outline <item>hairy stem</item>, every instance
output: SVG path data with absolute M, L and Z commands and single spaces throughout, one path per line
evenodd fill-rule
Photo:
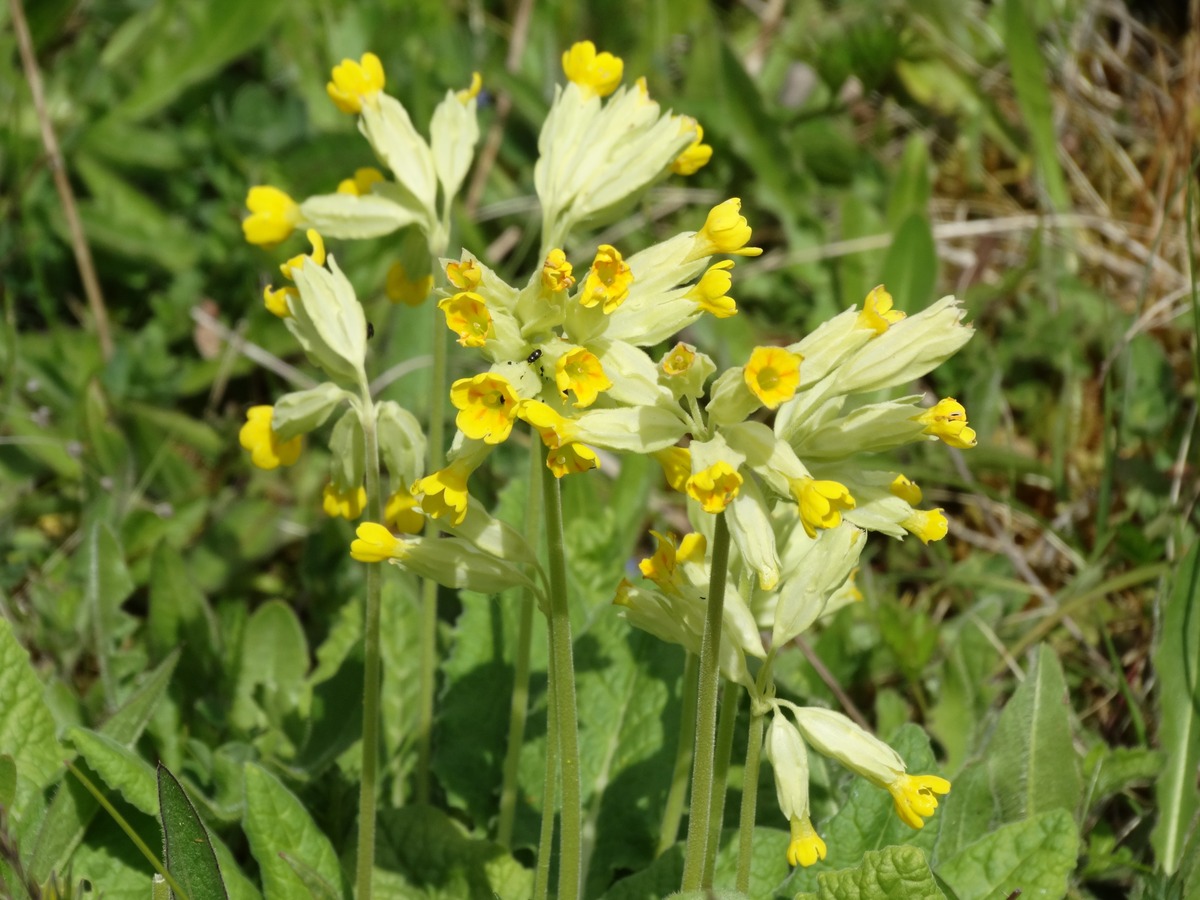
M 704 875 L 701 886 L 708 889 L 712 886 L 724 817 L 727 781 L 739 701 L 741 692 L 736 685 L 726 683 L 721 698 L 716 745 L 716 755 L 714 767 L 714 779 Z
M 683 892 L 700 890 L 703 879 L 711 808 L 715 749 L 717 698 L 719 682 L 719 650 L 729 553 L 730 537 L 724 513 L 717 515 L 714 531 L 709 590 L 699 664 L 696 736 L 689 814 L 689 822 L 682 887 Z
M 552 637 L 550 644 L 551 655 L 549 676 L 553 685 L 554 713 L 557 720 L 560 780 L 561 788 L 561 819 L 558 900 L 577 900 L 581 890 L 581 798 L 575 680 L 573 666 L 571 629 L 567 591 L 561 493 L 558 479 L 543 465 L 542 473 L 550 587 L 549 624 Z
M 659 856 L 676 842 L 683 813 L 690 772 L 695 734 L 698 673 L 698 656 L 687 651 L 682 682 L 681 706 L 678 741 L 672 779 L 666 802 L 655 856 Z

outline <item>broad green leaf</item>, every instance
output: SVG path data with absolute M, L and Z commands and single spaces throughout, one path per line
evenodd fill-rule
M 383 683 L 381 701 L 382 727 L 385 751 L 395 762 L 391 764 L 398 770 L 402 763 L 404 746 L 412 742 L 418 726 L 419 717 L 420 663 L 420 582 L 408 572 L 387 571 L 382 590 L 381 628 L 381 651 L 383 662 Z M 359 698 L 354 704 L 355 714 L 361 716 L 361 683 L 357 691 Z M 347 680 L 346 691 L 351 690 Z
M 17 781 L 16 764 L 11 755 L 3 754 L 0 758 L 0 807 L 11 808 L 16 797 Z
M 213 656 L 216 642 L 216 627 L 205 598 L 190 573 L 180 551 L 165 542 L 160 542 L 154 551 L 150 571 L 148 625 L 149 644 L 156 656 L 164 656 L 182 644 L 185 664 L 182 675 L 196 679 L 203 678 L 206 672 L 205 662 Z
M 821 871 L 857 866 L 867 851 L 898 844 L 911 845 L 931 854 L 941 823 L 941 808 L 918 832 L 910 828 L 897 817 L 890 793 L 858 777 L 853 777 L 848 799 L 835 816 L 826 823 L 816 822 L 818 832 L 827 844 L 828 852 Z M 936 774 L 938 769 L 926 734 L 916 725 L 905 725 L 889 742 L 905 761 L 908 771 L 915 774 Z M 818 891 L 817 867 L 796 870 L 791 883 L 796 890 Z
M 159 808 L 163 831 L 164 866 L 189 898 L 224 898 L 228 897 L 214 850 L 207 831 L 189 798 L 173 774 L 160 763 L 157 772 Z
M 497 845 L 467 836 L 459 825 L 435 808 L 414 806 L 381 812 L 379 819 L 374 884 L 379 896 L 449 900 L 466 897 L 495 898 L 499 900 L 527 900 L 532 891 L 533 874 Z
M 965 762 L 977 736 L 982 718 L 990 707 L 996 690 L 989 676 L 997 654 L 974 615 L 945 625 L 942 630 L 943 660 L 940 671 L 938 700 L 930 711 L 926 726 L 930 733 L 946 750 L 945 770 L 949 772 L 957 772 Z M 980 608 L 979 615 L 983 617 L 985 612 Z
M 896 230 L 912 213 L 927 217 L 931 191 L 930 171 L 931 165 L 925 137 L 914 133 L 906 141 L 900 167 L 893 181 L 887 207 L 887 221 L 890 228 Z
M 938 259 L 929 222 L 923 212 L 916 212 L 909 215 L 900 225 L 895 234 L 884 261 L 881 276 L 882 282 L 895 299 L 896 307 L 911 314 L 924 309 L 931 302 L 938 275 Z
M 110 789 L 117 792 L 129 803 L 141 812 L 151 816 L 158 815 L 158 800 L 153 768 L 137 754 L 113 739 L 94 731 L 77 727 L 68 732 L 69 738 L 91 769 L 95 771 Z
M 1200 594 L 1200 542 L 1196 542 L 1178 565 L 1170 594 L 1163 610 L 1161 638 L 1153 659 L 1159 680 L 1158 703 L 1160 713 L 1159 744 L 1166 756 L 1166 764 L 1156 782 L 1156 797 L 1159 809 L 1157 822 L 1150 838 L 1160 864 L 1166 872 L 1173 873 L 1179 867 L 1182 847 L 1200 804 L 1196 781 L 1197 766 L 1200 762 Z
M 1002 822 L 1012 822 L 1028 818 L 1040 812 L 1058 808 L 1075 814 L 1083 795 L 1078 756 L 1071 739 L 1066 687 L 1058 658 L 1043 644 L 1037 651 L 1036 662 L 1003 710 L 988 747 L 989 774 L 993 794 L 998 798 Z
M 305 863 L 294 858 L 286 852 L 280 852 L 281 858 L 290 865 L 302 882 L 313 900 L 340 900 L 342 893 L 312 868 Z
M 40 883 L 48 879 L 51 871 L 63 871 L 72 852 L 79 843 L 99 807 L 94 798 L 73 778 L 67 778 L 57 792 L 40 827 L 29 867 L 31 875 Z M 162 662 L 126 700 L 122 706 L 100 726 L 97 732 L 127 748 L 132 747 L 140 737 L 166 690 L 179 659 L 179 653 L 175 652 Z
M 797 894 L 795 900 L 944 900 L 945 895 L 939 888 L 923 851 L 913 846 L 891 846 L 865 853 L 858 867 L 833 872 L 823 871 L 817 878 L 818 886 L 815 892 Z
M 1019 888 L 1023 898 L 1057 898 L 1066 896 L 1068 875 L 1075 869 L 1079 840 L 1074 820 L 1065 809 L 1053 809 L 1024 820 L 1008 824 L 990 833 L 938 865 L 936 874 L 962 898 L 1006 897 Z
M 110 816 L 104 815 L 97 818 L 88 832 L 87 837 L 72 856 L 70 868 L 70 882 L 76 885 L 83 878 L 101 888 L 103 900 L 145 900 L 150 891 L 154 870 L 146 859 Z M 153 852 L 158 838 L 156 824 L 152 818 L 140 814 L 126 806 L 121 810 L 142 839 Z M 65 873 L 60 873 L 60 881 L 66 881 Z
M 1110 797 L 1136 784 L 1157 783 L 1165 767 L 1168 757 L 1163 752 L 1147 748 L 1133 747 L 1109 747 L 1105 745 L 1099 745 L 1089 753 L 1085 764 L 1086 808 L 1091 809 Z
M 198 20 L 186 23 L 189 33 L 187 42 L 161 47 L 139 79 L 137 88 L 118 108 L 115 114 L 130 120 L 143 119 L 162 109 L 191 85 L 207 77 L 252 48 L 264 38 L 284 4 L 279 0 L 245 3 L 240 0 L 215 0 L 188 11 L 189 16 L 198 16 Z
M 328 883 L 341 887 L 341 896 L 346 896 L 345 880 L 329 838 L 320 831 L 299 799 L 272 774 L 256 764 L 247 764 L 245 771 L 246 806 L 244 828 L 253 855 L 259 864 L 266 900 L 288 900 L 304 889 L 304 882 L 279 854 L 285 852 L 314 870 Z
M 941 802 L 937 815 L 942 817 L 932 858 L 935 865 L 952 856 L 990 831 L 997 804 L 992 794 L 987 767 L 984 762 L 976 762 L 965 768 L 953 779 L 951 793 Z
M 1070 208 L 1070 198 L 1057 157 L 1058 140 L 1054 124 L 1054 110 L 1048 86 L 1049 77 L 1030 14 L 1030 0 L 1005 0 L 1004 7 L 1005 44 L 1012 73 L 1012 86 L 1032 140 L 1034 154 L 1048 199 L 1055 210 L 1061 211 Z
M 298 708 L 306 691 L 305 676 L 308 665 L 308 647 L 302 626 L 291 608 L 281 601 L 272 600 L 257 609 L 247 622 L 243 636 L 241 659 L 230 718 L 237 728 L 248 730 L 267 724 L 260 720 L 255 694 L 260 688 L 267 721 L 278 726 L 287 715 Z
M 40 804 L 39 791 L 55 779 L 61 769 L 62 751 L 55 737 L 55 722 L 43 698 L 43 686 L 33 669 L 27 652 L 18 642 L 7 619 L 0 618 L 0 701 L 0 751 L 12 760 L 15 776 L 14 798 L 9 810 L 15 825 L 20 826 L 35 803 Z

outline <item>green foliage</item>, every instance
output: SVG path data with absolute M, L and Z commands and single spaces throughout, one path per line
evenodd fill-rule
M 189 897 L 210 897 L 216 900 L 228 897 L 217 860 L 208 832 L 182 786 L 171 772 L 160 764 L 157 773 L 159 808 L 163 831 L 164 865 Z
M 42 698 L 42 689 L 25 650 L 17 641 L 7 621 L 0 621 L 0 693 L 5 699 L 0 711 L 0 748 L 3 748 L 8 770 L 6 794 L 11 794 L 11 801 L 4 805 L 19 828 L 36 809 L 35 799 L 40 790 L 50 783 L 59 771 L 61 750 L 55 737 L 54 721 Z
M 867 852 L 858 867 L 822 874 L 818 878 L 818 886 L 816 892 L 796 894 L 795 900 L 872 900 L 876 898 L 904 898 L 908 900 L 938 900 L 947 896 L 940 890 L 923 852 L 919 848 L 897 846 Z
M 1005 897 L 1017 889 L 1032 896 L 1058 897 L 1066 895 L 1068 877 L 1075 867 L 1079 841 L 1074 822 L 1065 810 L 1053 809 L 1003 826 L 975 841 L 937 866 L 937 874 L 961 898 Z

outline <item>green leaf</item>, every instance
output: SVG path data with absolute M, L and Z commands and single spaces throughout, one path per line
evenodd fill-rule
M 41 803 L 38 793 L 61 773 L 62 751 L 55 737 L 55 722 L 43 698 L 43 687 L 30 662 L 28 654 L 18 642 L 7 619 L 0 618 L 0 701 L 0 750 L 11 759 L 15 773 L 14 798 L 8 809 L 19 834 L 26 814 Z
M 795 900 L 888 900 L 945 900 L 945 895 L 939 888 L 923 851 L 913 846 L 892 846 L 879 850 L 867 851 L 858 867 L 834 872 L 823 872 L 817 877 L 818 885 L 816 892 L 797 894 Z
M 1054 809 L 1025 820 L 1008 824 L 988 834 L 938 866 L 937 873 L 961 898 L 1006 897 L 1019 888 L 1023 897 L 1064 897 L 1067 893 L 1067 879 L 1076 866 L 1079 840 L 1074 820 L 1066 810 Z
M 185 645 L 185 681 L 202 679 L 206 674 L 203 663 L 212 657 L 216 643 L 216 627 L 204 595 L 189 572 L 181 553 L 164 541 L 160 541 L 154 552 L 151 563 L 149 589 L 148 633 L 149 643 L 156 656 L 163 656 L 175 650 L 181 643 Z
M 105 815 L 98 818 L 88 832 L 87 838 L 71 858 L 70 877 L 74 884 L 84 879 L 101 888 L 103 900 L 144 900 L 151 884 L 153 869 L 126 834 L 111 817 Z M 152 848 L 158 839 L 155 821 L 125 807 L 122 812 L 148 847 Z
M 915 831 L 900 821 L 894 810 L 894 805 L 889 792 L 855 776 L 852 780 L 848 800 L 828 823 L 816 823 L 818 832 L 826 842 L 828 851 L 822 870 L 857 866 L 867 851 L 899 844 L 911 845 L 928 853 L 932 852 L 941 822 L 941 810 L 921 830 Z M 909 773 L 936 774 L 938 768 L 934 759 L 927 735 L 917 726 L 911 724 L 902 727 L 889 742 L 905 761 Z M 817 868 L 796 870 L 791 883 L 794 888 L 812 891 L 819 890 Z
M 942 802 L 938 812 L 941 819 L 937 840 L 932 858 L 935 864 L 952 856 L 990 831 L 997 804 L 992 794 L 987 767 L 983 762 L 977 762 L 964 769 L 953 779 L 951 792 Z
M 1032 21 L 1028 0 L 1005 0 L 1004 7 L 1005 44 L 1012 73 L 1013 89 L 1032 139 L 1034 154 L 1047 196 L 1053 208 L 1060 211 L 1070 208 L 1070 198 L 1057 157 L 1058 140 L 1055 131 L 1053 106 L 1048 86 L 1050 80 Z
M 163 832 L 164 866 L 190 898 L 228 898 L 217 860 L 206 829 L 189 798 L 173 774 L 160 763 L 157 770 L 158 799 Z
M 99 806 L 89 792 L 74 777 L 65 781 L 55 796 L 40 827 L 29 866 L 32 877 L 40 883 L 46 882 L 52 871 L 63 871 L 71 854 L 82 839 Z M 139 739 L 165 692 L 179 659 L 179 653 L 175 652 L 159 665 L 126 700 L 122 706 L 99 727 L 98 732 L 129 749 Z
M 457 823 L 433 807 L 407 807 L 402 809 L 383 811 L 379 816 L 376 867 L 373 878 L 379 896 L 454 900 L 465 897 L 494 898 L 498 900 L 527 900 L 532 891 L 533 873 L 522 866 L 498 845 L 468 837 Z
M 124 799 L 138 810 L 151 816 L 158 815 L 158 800 L 153 769 L 145 760 L 123 745 L 109 737 L 88 729 L 76 727 L 67 732 L 69 739 L 89 765 L 111 790 L 117 791 Z
M 919 134 L 912 134 L 906 142 L 899 171 L 895 175 L 887 207 L 887 223 L 895 231 L 912 214 L 927 215 L 931 195 L 930 160 L 925 138 Z
M 240 0 L 214 0 L 194 8 L 188 7 L 188 15 L 199 19 L 188 23 L 188 41 L 173 42 L 155 56 L 148 70 L 142 73 L 137 88 L 118 108 L 115 114 L 130 120 L 142 119 L 164 108 L 191 85 L 207 77 L 252 48 L 263 39 L 285 4 L 280 0 L 245 3 Z
M 1151 835 L 1151 841 L 1160 864 L 1167 873 L 1174 873 L 1180 865 L 1181 852 L 1188 830 L 1200 807 L 1200 795 L 1197 790 L 1196 773 L 1200 758 L 1200 573 L 1200 542 L 1196 542 L 1179 563 L 1163 612 L 1161 640 L 1153 658 L 1159 681 L 1158 702 L 1160 711 L 1159 744 L 1166 756 L 1166 764 L 1156 782 L 1156 797 L 1159 809 L 1158 820 Z
M 1063 809 L 1074 815 L 1083 796 L 1078 757 L 1071 739 L 1066 687 L 1058 659 L 1046 645 L 1038 648 L 1036 662 L 1003 710 L 988 748 L 990 784 L 1000 806 L 1001 820 L 1005 822 L 1019 821 L 1046 810 Z
M 0 758 L 0 807 L 11 808 L 16 796 L 17 782 L 16 764 L 11 755 L 3 754 Z
M 318 828 L 300 800 L 271 773 L 256 764 L 247 764 L 245 768 L 245 790 L 246 800 L 244 828 L 253 855 L 259 864 L 266 900 L 288 900 L 304 889 L 304 882 L 289 863 L 280 857 L 280 852 L 286 852 L 316 872 L 329 884 L 342 886 L 341 896 L 347 896 L 345 879 L 329 839 Z
M 895 299 L 897 307 L 911 314 L 925 308 L 931 300 L 937 281 L 939 263 L 929 222 L 923 212 L 913 212 L 900 225 L 886 254 L 880 279 Z
M 286 852 L 280 852 L 280 857 L 291 866 L 295 873 L 301 880 L 313 900 L 340 900 L 342 893 L 332 885 L 317 872 L 305 863 L 294 858 Z
M 257 609 L 247 622 L 243 635 L 241 660 L 230 718 L 236 727 L 248 731 L 268 724 L 280 725 L 286 716 L 298 708 L 307 690 L 305 675 L 308 665 L 308 647 L 302 626 L 291 607 L 281 601 L 272 600 Z M 258 689 L 267 717 L 263 720 L 256 701 Z

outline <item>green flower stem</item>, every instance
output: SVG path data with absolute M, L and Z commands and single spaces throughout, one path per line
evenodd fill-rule
M 762 712 L 757 710 L 757 704 L 752 702 L 752 708 L 744 773 L 739 828 L 739 849 L 736 882 L 736 891 L 748 894 L 751 873 L 753 838 L 756 816 L 759 771 L 765 720 L 765 705 Z
M 696 737 L 689 811 L 689 822 L 682 887 L 683 892 L 700 890 L 704 873 L 712 795 L 719 679 L 719 649 L 729 554 L 730 536 L 724 513 L 719 513 L 716 520 L 712 545 L 712 558 L 706 615 L 699 664 Z
M 547 900 L 553 845 L 555 814 L 557 809 L 558 736 L 554 685 L 552 679 L 547 685 L 547 738 L 545 756 L 545 772 L 542 813 L 534 885 L 533 900 Z M 549 644 L 553 648 L 554 639 L 553 632 L 549 633 Z
M 381 659 L 381 629 L 380 625 L 382 572 L 379 564 L 366 565 L 366 605 L 364 623 L 364 672 L 359 829 L 356 865 L 356 900 L 369 900 L 372 893 L 372 878 L 375 847 L 376 813 L 380 728 Z M 375 409 L 365 377 L 361 382 L 360 417 L 364 434 L 365 462 L 364 470 L 367 499 L 367 521 L 380 522 L 383 517 L 379 454 Z
M 542 474 L 550 588 L 549 617 L 551 657 L 549 675 L 553 687 L 554 713 L 557 719 L 560 780 L 561 784 L 561 820 L 558 900 L 577 900 L 581 890 L 581 797 L 575 679 L 573 669 L 571 628 L 567 592 L 564 538 L 560 484 L 548 467 L 542 465 Z
M 672 779 L 665 806 L 656 853 L 656 858 L 676 843 L 682 818 L 691 765 L 695 732 L 698 673 L 698 656 L 689 652 L 685 652 L 686 657 L 682 683 L 681 706 L 678 741 Z
M 734 684 L 726 683 L 723 688 L 719 712 L 714 771 L 714 780 L 704 876 L 702 880 L 702 888 L 711 888 L 724 819 L 727 779 L 741 691 Z
M 430 763 L 437 662 L 436 652 L 438 584 L 427 578 L 422 585 L 422 596 L 419 646 L 418 757 L 416 780 L 416 795 L 419 803 L 430 803 L 431 785 Z M 447 393 L 447 340 L 446 329 L 435 309 L 433 317 L 431 384 L 428 441 L 428 471 L 433 472 L 443 465 L 445 453 L 445 423 L 443 406 Z M 424 534 L 431 539 L 438 537 L 439 529 L 435 520 L 430 518 Z
M 535 599 L 531 588 L 522 592 L 518 635 L 514 661 L 514 678 L 510 709 L 509 731 L 500 798 L 497 840 L 503 847 L 511 846 L 514 825 L 518 787 L 517 783 L 520 753 L 524 738 L 528 706 L 531 650 Z M 540 524 L 541 482 L 539 471 L 543 465 L 541 445 L 535 441 L 530 446 L 530 468 L 524 526 L 525 536 L 531 546 L 536 546 Z
M 743 782 L 739 830 L 739 849 L 736 882 L 736 891 L 748 894 L 752 865 L 753 836 L 756 818 L 759 772 L 766 715 L 770 708 L 767 699 L 774 696 L 775 690 L 772 673 L 776 649 L 772 647 L 756 679 L 756 689 L 751 696 L 751 715 Z

